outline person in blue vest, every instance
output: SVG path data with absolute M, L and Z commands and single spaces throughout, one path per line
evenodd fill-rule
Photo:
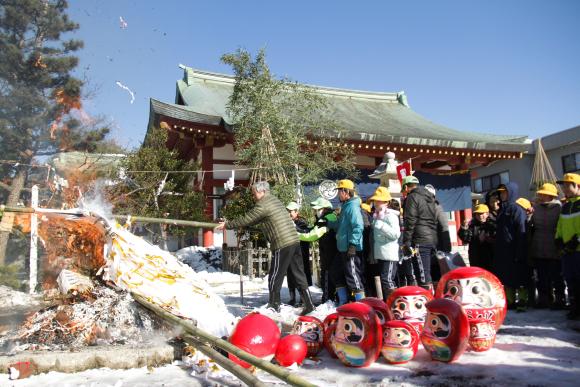
M 337 222 L 328 225 L 336 231 L 337 247 L 340 258 L 340 262 L 334 266 L 334 275 L 339 306 L 345 304 L 348 300 L 348 291 L 352 292 L 356 301 L 363 299 L 365 295 L 362 268 L 363 230 L 364 228 L 360 205 L 362 200 L 355 193 L 354 183 L 350 180 L 339 180 L 337 187 L 339 200 L 342 204 L 340 213 Z

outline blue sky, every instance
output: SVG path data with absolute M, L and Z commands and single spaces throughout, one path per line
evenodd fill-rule
M 239 1 L 77 0 L 70 2 L 69 15 L 81 26 L 75 37 L 85 41 L 77 74 L 88 79 L 88 89 L 93 91 L 91 98 L 85 102 L 85 109 L 91 114 L 107 116 L 114 124 L 113 134 L 121 144 L 132 147 L 139 145 L 145 134 L 149 111 L 149 97 L 174 103 L 176 80 L 182 78 L 180 63 L 202 70 L 231 73 L 230 69 L 220 62 L 221 55 L 243 47 L 254 53 L 262 47 L 266 47 L 269 66 L 274 73 L 301 82 L 332 87 L 388 92 L 405 91 L 410 105 L 416 112 L 437 123 L 459 130 L 504 134 L 524 134 L 533 138 L 580 125 L 580 1 L 491 0 L 479 1 L 450 0 L 364 1 Z M 130 94 L 116 85 L 117 80 L 135 92 L 135 102 L 130 105 Z M 127 21 L 127 28 L 121 30 L 119 16 Z

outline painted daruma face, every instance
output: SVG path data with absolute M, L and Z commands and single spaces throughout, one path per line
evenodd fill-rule
M 466 315 L 462 307 L 457 303 L 449 299 L 437 299 L 430 301 L 427 305 L 428 312 L 423 332 L 421 334 L 421 340 L 425 348 L 433 360 L 445 362 L 450 362 L 458 359 L 467 347 L 469 334 L 469 323 Z
M 338 317 L 338 313 L 329 314 L 324 320 L 323 325 L 324 329 L 323 344 L 326 349 L 333 358 L 337 357 L 332 346 L 332 342 L 336 328 Z
M 387 362 L 393 364 L 398 364 L 405 363 L 411 360 L 415 357 L 417 350 L 419 341 L 419 337 L 414 327 L 404 321 L 392 320 L 394 321 L 389 321 L 385 324 L 383 334 L 383 344 L 381 349 L 381 353 Z
M 319 319 L 311 316 L 300 316 L 294 323 L 292 331 L 292 334 L 300 335 L 306 342 L 308 349 L 307 357 L 312 357 L 316 356 L 322 348 L 323 340 L 323 330 L 324 332 L 323 323 Z
M 470 332 L 469 343 L 472 349 L 477 352 L 481 352 L 489 350 L 495 342 L 496 336 L 496 332 L 494 328 L 494 322 L 488 319 L 484 318 L 480 319 L 469 320 L 470 326 Z
M 491 308 L 494 304 L 492 289 L 491 284 L 485 278 L 475 277 L 477 278 L 459 279 L 450 279 L 447 284 L 443 297 L 448 298 L 460 303 L 466 308 L 472 307 L 479 308 Z
M 408 286 L 404 287 L 401 287 L 391 294 L 387 300 L 387 306 L 392 314 L 393 319 L 404 321 L 412 325 L 419 334 L 423 328 L 427 311 L 426 309 L 426 305 L 433 297 L 431 293 L 427 290 L 416 286 Z
M 501 325 L 507 312 L 507 304 L 504 290 L 502 285 L 498 278 L 491 273 L 479 267 L 463 267 L 451 271 L 447 273 L 441 278 L 436 291 L 436 298 L 444 298 L 453 300 L 463 306 L 467 315 L 470 320 L 481 319 L 488 319 L 493 321 L 495 331 L 497 331 Z
M 379 354 L 382 341 L 382 328 L 374 310 L 368 305 L 358 302 L 354 302 L 342 306 L 337 309 L 338 319 L 334 336 L 331 340 L 334 351 L 343 364 L 354 367 L 366 367 L 376 360 Z

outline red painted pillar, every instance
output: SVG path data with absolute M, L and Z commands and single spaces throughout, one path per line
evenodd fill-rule
M 214 244 L 214 234 L 212 229 L 205 229 L 203 232 L 203 247 L 212 247 Z

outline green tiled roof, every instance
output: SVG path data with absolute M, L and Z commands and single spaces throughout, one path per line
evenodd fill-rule
M 529 141 L 526 136 L 495 135 L 454 130 L 430 121 L 410 109 L 401 93 L 383 93 L 340 89 L 305 85 L 312 88 L 315 92 L 327 98 L 328 104 L 328 113 L 345 131 L 345 136 L 350 139 L 419 145 L 484 150 L 511 151 L 519 152 L 527 150 Z M 165 104 L 152 100 L 152 111 L 163 108 L 172 116 L 179 115 L 183 119 L 223 125 L 229 127 L 232 123 L 226 112 L 226 105 L 233 90 L 235 80 L 233 76 L 196 70 L 185 66 L 180 66 L 184 71 L 183 79 L 177 81 L 176 105 Z

